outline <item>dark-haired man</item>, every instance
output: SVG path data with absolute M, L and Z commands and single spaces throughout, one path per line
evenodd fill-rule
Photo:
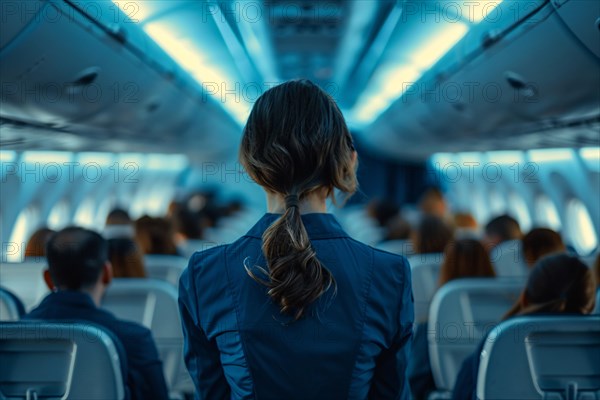
M 519 224 L 516 219 L 508 215 L 501 215 L 490 220 L 485 227 L 485 242 L 491 249 L 500 243 L 512 240 L 520 240 L 522 237 L 522 233 Z
M 485 236 L 483 242 L 489 252 L 491 261 L 494 266 L 497 276 L 502 277 L 525 277 L 528 273 L 523 254 L 521 238 L 522 234 L 518 221 L 509 215 L 501 215 L 490 220 L 485 227 Z
M 28 319 L 86 321 L 102 326 L 114 334 L 121 343 L 126 355 L 126 382 L 132 399 L 169 399 L 161 362 L 150 331 L 146 328 L 136 323 L 117 319 L 114 315 L 100 308 L 101 299 L 112 278 L 112 269 L 108 257 L 108 246 L 106 240 L 97 233 L 83 228 L 69 227 L 53 235 L 48 242 L 46 248 L 46 255 L 49 268 L 44 271 L 44 278 L 52 293 L 45 297 L 41 304 L 23 318 Z

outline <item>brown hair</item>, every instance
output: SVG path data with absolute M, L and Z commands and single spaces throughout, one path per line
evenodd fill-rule
M 353 159 L 353 142 L 341 112 L 332 98 L 320 88 L 308 80 L 297 80 L 284 83 L 265 92 L 255 103 L 244 130 L 240 151 L 240 161 L 251 178 L 264 188 L 267 192 L 280 194 L 286 198 L 285 213 L 264 232 L 262 249 L 267 263 L 267 269 L 257 268 L 267 278 L 260 278 L 250 268 L 246 267 L 250 276 L 270 289 L 268 293 L 284 314 L 292 314 L 296 320 L 302 317 L 307 307 L 335 284 L 334 278 L 328 269 L 318 260 L 303 223 L 297 203 L 310 194 L 323 189 L 335 202 L 334 187 L 349 196 L 356 191 L 357 184 Z
M 532 266 L 542 257 L 551 253 L 562 252 L 566 250 L 565 246 L 560 235 L 556 232 L 547 228 L 534 228 L 524 236 L 522 240 L 524 258 L 528 266 Z
M 46 257 L 46 246 L 51 236 L 56 233 L 54 230 L 47 228 L 40 228 L 33 233 L 28 242 L 25 251 L 25 257 Z
M 508 318 L 517 315 L 522 315 L 538 313 L 567 313 L 588 314 L 594 309 L 595 299 L 595 287 L 594 280 L 591 270 L 583 263 L 577 257 L 562 253 L 544 257 L 536 263 L 528 278 L 527 284 L 518 301 L 504 317 Z
M 177 248 L 174 239 L 174 232 L 173 227 L 170 221 L 164 218 L 155 218 L 148 216 L 144 216 L 135 221 L 135 230 L 136 240 L 144 254 L 154 254 L 177 255 Z
M 417 254 L 439 253 L 443 252 L 446 246 L 453 237 L 453 228 L 441 218 L 434 216 L 423 216 L 416 231 L 413 231 L 412 239 L 415 250 Z
M 441 286 L 454 279 L 472 277 L 495 277 L 495 273 L 488 254 L 485 248 L 479 241 L 472 239 L 461 239 L 450 243 L 446 247 L 444 254 L 444 259 L 440 272 L 439 285 Z
M 109 259 L 112 265 L 113 271 L 114 278 L 142 278 L 146 277 L 146 272 L 144 266 L 142 254 L 134 241 L 126 238 L 120 238 L 116 239 L 108 239 L 108 247 Z
M 454 223 L 457 228 L 463 228 L 476 229 L 478 226 L 477 222 L 473 216 L 472 214 L 466 213 L 456 213 L 454 216 Z

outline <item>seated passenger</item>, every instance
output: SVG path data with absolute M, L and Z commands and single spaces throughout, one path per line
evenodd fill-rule
M 202 215 L 198 212 L 193 212 L 185 208 L 181 207 L 173 211 L 171 218 L 175 233 L 175 241 L 177 244 L 184 243 L 189 240 L 199 240 L 203 239 L 203 222 Z
M 440 287 L 450 281 L 457 279 L 482 277 L 491 278 L 496 277 L 488 253 L 479 241 L 472 239 L 461 239 L 447 244 L 444 254 L 444 260 L 441 267 L 439 282 Z M 436 388 L 429 360 L 429 352 L 427 334 L 427 323 L 421 323 L 416 328 L 413 344 L 413 351 L 409 363 L 409 377 L 412 394 L 415 400 L 426 399 Z
M 140 251 L 137 244 L 133 240 L 126 238 L 114 238 L 108 240 L 108 244 L 109 260 L 112 266 L 113 274 L 114 278 L 144 278 L 147 276 L 144 264 L 143 255 Z
M 133 239 L 135 235 L 132 221 L 127 211 L 117 208 L 110 211 L 106 220 L 106 225 L 102 235 L 106 239 Z
M 505 319 L 515 316 L 526 315 L 533 316 L 559 313 L 580 314 L 588 314 L 593 310 L 595 301 L 594 280 L 590 269 L 577 258 L 566 254 L 556 254 L 547 256 L 539 260 L 535 265 L 529 276 L 526 286 L 515 306 L 506 314 Z M 476 399 L 476 384 L 481 352 L 485 343 L 486 338 L 480 342 L 476 351 L 464 361 L 457 377 L 452 397 L 456 400 Z
M 522 233 L 519 224 L 517 220 L 508 215 L 501 215 L 489 221 L 485 227 L 485 235 L 484 242 L 489 251 L 501 243 L 513 240 L 520 240 L 522 237 Z
M 547 228 L 534 228 L 524 236 L 522 240 L 523 248 L 523 253 L 526 264 L 530 269 L 541 258 L 546 255 L 553 253 L 565 252 L 566 248 L 559 233 Z
M 403 257 L 375 249 L 350 238 L 334 217 L 326 211 L 326 199 L 334 196 L 334 188 L 350 196 L 357 188 L 355 171 L 357 157 L 350 134 L 340 110 L 329 95 L 310 81 L 301 80 L 288 82 L 267 90 L 255 103 L 243 133 L 240 156 L 245 171 L 266 191 L 268 211 L 248 233 L 233 243 L 195 253 L 180 280 L 179 302 L 185 338 L 185 360 L 199 397 L 209 399 L 254 398 L 299 400 L 318 399 L 409 399 L 406 373 L 414 316 L 409 265 Z
M 441 218 L 433 216 L 424 216 L 421 220 L 416 230 L 413 231 L 412 236 L 412 240 L 415 252 L 418 254 L 442 253 L 447 245 L 453 238 L 453 228 Z
M 173 227 L 171 223 L 168 219 L 151 217 L 146 215 L 135 221 L 135 238 L 140 247 L 143 254 L 179 255 L 175 242 Z
M 479 241 L 472 239 L 461 239 L 450 243 L 446 247 L 444 254 L 444 260 L 441 267 L 439 283 L 440 287 L 451 280 L 463 278 L 492 277 L 496 276 L 488 254 L 484 247 Z
M 117 319 L 113 314 L 100 308 L 101 299 L 112 278 L 112 269 L 108 257 L 108 244 L 98 233 L 81 228 L 71 227 L 63 230 L 54 235 L 47 244 L 47 253 L 48 269 L 44 271 L 44 279 L 52 292 L 44 298 L 40 305 L 23 318 L 45 320 L 91 322 L 106 328 L 118 338 L 125 350 L 127 369 L 124 373 L 132 399 L 169 399 L 161 362 L 150 330 L 136 323 Z
M 477 222 L 473 216 L 468 213 L 464 213 L 460 212 L 454 214 L 455 237 L 458 239 L 466 238 L 467 239 L 474 239 L 479 238 L 480 234 Z
M 30 238 L 27 244 L 25 251 L 25 257 L 45 257 L 45 253 L 46 245 L 49 239 L 55 232 L 54 230 L 44 227 L 35 231 Z
M 428 216 L 432 216 L 441 218 L 445 218 L 447 215 L 447 206 L 442 192 L 439 188 L 433 187 L 425 191 L 421 197 L 419 203 L 419 208 L 423 215 Z
M 390 200 L 376 200 L 369 203 L 367 207 L 367 215 L 377 221 L 378 225 L 384 229 L 384 235 L 382 242 L 397 240 L 406 240 L 410 238 L 410 225 L 402 216 L 400 212 L 400 208 L 397 204 Z

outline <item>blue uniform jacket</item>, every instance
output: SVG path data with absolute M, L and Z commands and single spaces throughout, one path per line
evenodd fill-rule
M 267 288 L 249 277 L 244 267 L 267 266 L 261 249 L 263 233 L 280 215 L 266 213 L 246 235 L 234 242 L 194 254 L 180 280 L 179 302 L 185 339 L 185 360 L 200 399 L 409 399 L 409 391 L 406 373 L 414 317 L 410 269 L 407 260 L 403 257 L 375 249 L 350 238 L 332 215 L 315 213 L 301 216 L 318 259 L 332 272 L 337 284 L 337 294 L 330 290 L 314 303 L 304 318 L 295 322 L 283 315 L 267 294 Z

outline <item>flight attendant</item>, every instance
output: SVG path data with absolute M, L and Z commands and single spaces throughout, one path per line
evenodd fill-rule
M 284 83 L 265 92 L 256 102 L 244 130 L 239 157 L 247 172 L 266 191 L 268 211 L 247 234 L 234 242 L 194 254 L 180 280 L 179 298 L 185 341 L 185 361 L 200 399 L 409 399 L 406 372 L 414 316 L 409 265 L 405 258 L 372 248 L 349 237 L 334 217 L 326 212 L 326 199 L 335 197 L 335 189 L 347 196 L 355 192 L 357 155 L 342 114 L 330 96 L 310 81 L 298 80 Z

